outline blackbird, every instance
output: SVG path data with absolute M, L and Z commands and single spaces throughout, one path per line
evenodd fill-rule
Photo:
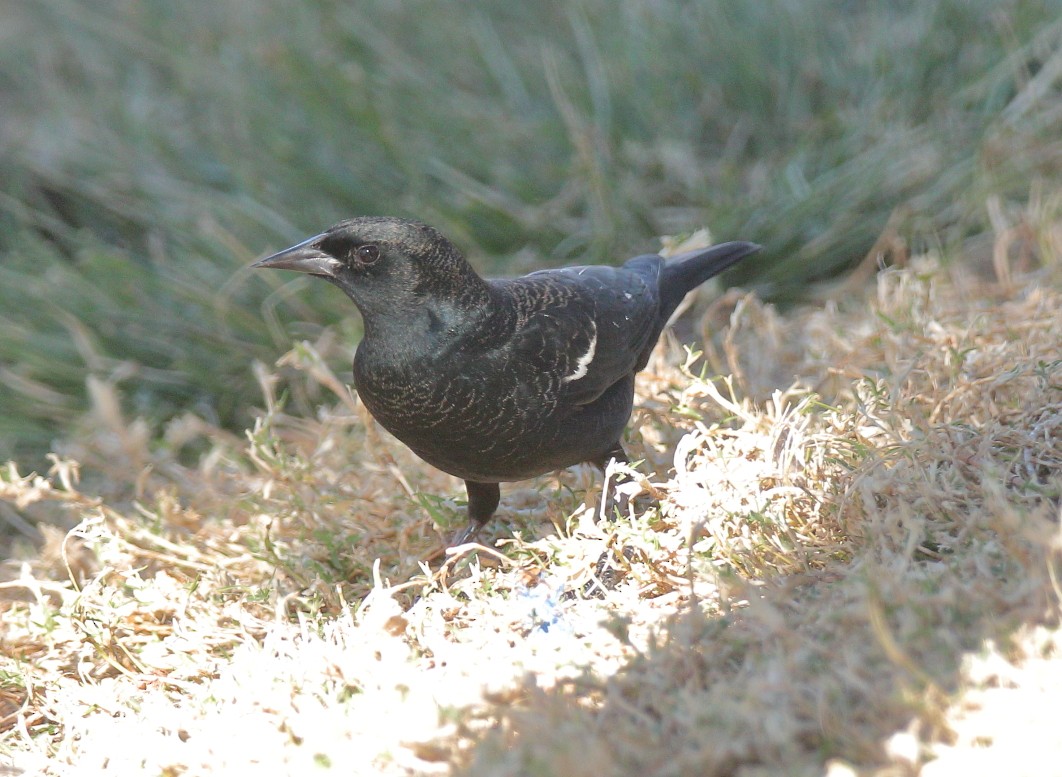
M 320 277 L 341 288 L 361 311 L 365 332 L 353 362 L 354 385 L 362 401 L 377 421 L 427 463 L 466 481 L 468 525 L 454 542 L 468 542 L 493 515 L 500 500 L 499 482 L 522 480 L 587 461 L 603 469 L 611 459 L 627 461 L 620 439 L 632 411 L 635 374 L 644 368 L 668 319 L 689 291 L 761 248 L 748 242 L 731 242 L 684 253 L 667 260 L 655 254 L 637 256 L 620 267 L 597 265 L 544 270 L 513 279 L 484 279 L 476 273 L 453 244 L 429 225 L 390 217 L 362 217 L 344 221 L 292 247 L 256 262 L 253 266 L 297 271 Z

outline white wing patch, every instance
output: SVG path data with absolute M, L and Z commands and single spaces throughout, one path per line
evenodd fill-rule
M 568 383 L 582 378 L 587 374 L 588 368 L 594 357 L 596 351 L 597 335 L 597 329 L 595 321 L 591 320 L 593 331 L 589 346 L 587 350 L 577 361 L 575 369 L 572 373 L 562 379 L 562 383 Z

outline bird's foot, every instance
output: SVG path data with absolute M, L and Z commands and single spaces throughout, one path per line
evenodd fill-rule
M 607 591 L 614 590 L 626 575 L 629 563 L 634 558 L 635 552 L 634 547 L 624 545 L 619 554 L 624 559 L 621 563 L 610 548 L 604 551 L 595 563 L 593 577 L 581 587 L 581 591 L 570 590 L 561 595 L 563 600 L 570 600 L 577 597 L 602 599 Z
M 448 544 L 449 547 L 454 547 L 475 541 L 483 527 L 484 524 L 478 521 L 470 520 L 466 526 L 461 530 L 455 533 Z

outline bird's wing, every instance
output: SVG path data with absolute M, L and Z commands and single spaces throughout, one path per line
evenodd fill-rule
M 509 288 L 521 316 L 512 342 L 513 356 L 537 373 L 551 377 L 554 390 L 568 403 L 579 405 L 591 403 L 616 382 L 635 372 L 658 327 L 659 305 L 658 279 L 662 260 L 655 255 L 632 260 L 623 267 L 591 266 L 540 271 L 510 282 Z

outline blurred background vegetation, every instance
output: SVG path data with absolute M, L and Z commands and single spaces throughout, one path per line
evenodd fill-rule
M 311 338 L 340 319 L 351 341 L 358 325 L 347 300 L 327 286 L 244 269 L 252 261 L 350 214 L 399 214 L 433 223 L 453 238 L 481 270 L 505 274 L 573 261 L 616 261 L 656 245 L 655 237 L 709 226 L 715 239 L 750 239 L 766 245 L 765 256 L 727 278 L 779 300 L 796 299 L 813 283 L 861 262 L 887 227 L 893 243 L 955 255 L 991 230 L 989 202 L 1021 208 L 1037 192 L 1057 192 L 1062 174 L 1062 2 L 1047 0 L 926 0 L 865 3 L 836 0 L 761 0 L 755 3 L 594 0 L 531 3 L 319 0 L 271 5 L 248 0 L 7 0 L 0 12 L 0 453 L 36 465 L 53 442 L 74 433 L 88 403 L 86 381 L 91 377 L 119 387 L 128 412 L 157 426 L 185 410 L 238 429 L 260 397 L 251 366 L 255 358 L 270 363 L 297 338 Z

